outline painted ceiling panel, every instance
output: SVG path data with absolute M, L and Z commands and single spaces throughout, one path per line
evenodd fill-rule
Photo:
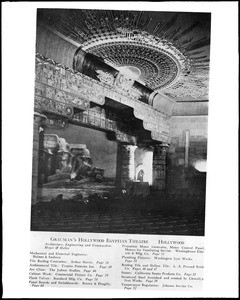
M 105 62 L 120 70 L 129 72 L 134 71 L 137 80 L 154 90 L 165 94 L 176 101 L 191 101 L 208 100 L 210 49 L 210 13 L 199 13 L 131 11 L 58 9 L 38 9 L 38 21 L 55 30 L 78 44 L 86 51 L 103 58 Z

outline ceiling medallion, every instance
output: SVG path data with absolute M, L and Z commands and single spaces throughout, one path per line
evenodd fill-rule
M 79 10 L 75 9 L 40 9 L 38 15 L 38 19 L 52 29 L 78 44 L 86 51 L 103 58 L 105 62 L 117 69 L 126 66 L 134 67 L 140 70 L 139 75 L 136 80 L 142 83 L 156 92 L 160 92 L 172 98 L 176 101 L 189 100 L 208 99 L 210 32 L 211 17 L 209 13 L 166 12 L 106 10 L 94 9 Z
M 124 66 L 118 67 L 118 69 L 121 73 L 134 79 L 138 81 L 140 77 L 142 72 L 141 71 L 138 67 L 129 65 Z
M 141 75 L 138 78 L 139 81 L 144 83 L 152 89 L 157 90 L 171 86 L 177 79 L 179 75 L 188 71 L 191 63 L 183 56 L 179 50 L 178 50 L 167 41 L 158 39 L 155 37 L 150 35 L 146 32 L 138 33 L 137 37 L 141 34 L 143 38 L 140 40 L 134 35 L 130 35 L 127 37 L 111 36 L 106 36 L 99 38 L 94 38 L 83 44 L 82 49 L 85 51 L 101 57 L 108 63 L 118 69 L 125 66 L 130 66 L 138 69 Z

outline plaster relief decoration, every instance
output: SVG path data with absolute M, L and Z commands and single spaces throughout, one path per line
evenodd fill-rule
M 74 70 L 65 67 L 58 63 L 43 56 L 44 55 L 36 54 L 36 73 L 35 77 L 37 89 L 41 86 L 43 93 L 47 92 L 46 96 L 49 98 L 55 97 L 53 99 L 62 102 L 70 103 L 79 108 L 84 109 L 88 108 L 90 100 L 93 102 L 100 104 L 104 104 L 105 99 L 104 98 L 99 87 L 96 83 L 92 82 L 91 78 L 89 79 L 83 78 L 87 76 L 85 76 L 80 73 L 76 73 Z
M 116 68 L 130 68 L 138 70 L 136 79 L 156 91 L 167 95 L 176 101 L 184 99 L 190 101 L 208 99 L 209 60 L 210 38 L 210 14 L 202 13 L 173 12 L 104 10 L 61 10 L 43 9 L 39 19 L 50 27 L 54 32 L 58 32 L 74 42 L 81 46 L 83 50 L 102 58 L 107 63 Z
M 67 124 L 68 124 L 67 119 L 63 119 L 61 116 L 58 118 L 50 118 L 48 117 L 45 121 L 45 126 L 52 129 L 64 129 Z
M 70 106 L 63 103 L 48 99 L 35 95 L 35 99 L 34 97 L 35 103 L 35 107 L 36 111 L 42 112 L 49 112 L 64 116 L 71 117 L 73 113 L 73 107 Z
M 51 86 L 46 85 L 38 82 L 36 82 L 35 85 L 35 95 L 37 95 L 50 99 L 64 103 L 71 105 L 73 105 L 81 109 L 87 109 L 89 106 L 89 101 L 86 100 L 82 98 L 77 97 L 71 93 L 71 94 L 67 92 L 60 90 Z
M 90 101 L 102 105 L 105 103 L 105 97 L 111 98 L 116 101 L 134 109 L 134 116 L 146 123 L 151 124 L 145 129 L 150 130 L 160 130 L 159 134 L 163 131 L 162 130 L 161 126 L 164 126 L 165 132 L 169 132 L 170 120 L 171 118 L 155 110 L 148 105 L 137 100 L 135 95 L 140 96 L 139 91 L 131 87 L 134 81 L 134 80 L 120 74 L 116 80 L 117 84 L 109 85 L 113 83 L 113 81 L 109 75 L 102 72 L 98 72 L 101 79 L 101 83 L 80 73 L 65 67 L 41 55 L 37 54 L 36 73 L 36 87 L 35 89 L 36 109 L 41 107 L 45 110 L 49 109 L 49 111 L 66 115 L 65 110 L 67 112 L 67 116 L 72 116 L 72 112 L 69 107 L 77 107 L 83 110 L 87 110 L 90 105 Z M 48 84 L 46 83 L 48 78 L 53 78 L 57 71 L 58 79 L 57 83 L 60 84 L 60 88 L 55 88 L 57 82 L 53 80 Z M 64 107 L 63 103 L 67 103 L 69 105 Z M 158 135 L 157 140 L 159 141 L 161 135 Z M 111 121 L 108 126 L 111 130 Z M 57 98 L 61 101 L 56 102 Z M 58 106 L 57 110 L 54 106 Z M 154 137 L 157 135 L 151 135 Z
M 112 74 L 105 72 L 101 70 L 96 70 L 97 75 L 98 74 L 97 76 L 101 82 L 111 85 L 115 84 L 114 83 L 114 76 Z
M 134 82 L 134 79 L 123 74 L 119 73 L 116 79 L 115 83 L 118 88 L 128 91 L 130 90 Z

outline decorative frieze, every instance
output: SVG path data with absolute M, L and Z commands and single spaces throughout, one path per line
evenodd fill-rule
M 115 113 L 110 110 L 107 110 L 103 108 L 98 107 L 94 107 L 85 111 L 79 112 L 73 115 L 73 120 L 81 124 L 86 124 L 90 125 L 95 126 L 102 129 L 115 132 L 115 136 L 117 140 L 124 143 L 133 144 L 133 145 L 137 143 L 136 137 L 131 135 L 131 129 L 129 124 L 124 120 L 119 118 Z
M 48 85 L 37 82 L 35 84 L 35 95 L 41 96 L 50 99 L 55 100 L 59 102 L 65 103 L 83 110 L 88 109 L 90 106 L 90 101 L 84 99 L 76 96 L 72 93 L 69 93 L 59 89 L 52 86 L 48 86 Z
M 38 89 L 44 89 L 48 94 L 53 96 L 55 100 L 66 102 L 69 101 L 76 107 L 82 108 L 82 106 L 86 106 L 90 101 L 103 105 L 105 101 L 105 99 L 101 92 L 97 83 L 92 80 L 86 80 L 86 76 L 82 75 L 81 73 L 77 73 L 70 69 L 58 64 L 41 56 L 41 60 L 37 54 L 36 63 L 36 77 L 35 79 L 37 83 L 41 83 L 49 86 L 44 88 L 38 85 Z
M 52 119 L 48 117 L 48 118 L 45 123 L 45 125 L 49 128 L 58 129 L 65 128 L 65 126 L 66 126 L 68 122 L 67 123 L 67 119 L 63 119 L 61 116 L 59 119 Z
M 35 94 L 35 107 L 36 111 L 45 112 L 49 112 L 60 115 L 68 117 L 71 117 L 73 114 L 73 107 L 70 106 L 70 105 L 57 101 L 52 100 L 44 97 L 36 96 Z
M 99 82 L 83 74 L 61 65 L 38 54 L 36 56 L 36 75 L 35 98 L 35 108 L 39 111 L 47 111 L 72 118 L 74 107 L 84 111 L 89 110 L 90 101 L 102 106 L 105 102 L 105 97 L 112 99 L 125 105 L 133 108 L 134 116 L 144 122 L 144 129 L 151 131 L 154 140 L 170 143 L 169 131 L 170 125 L 170 116 L 167 116 L 155 110 L 150 106 L 138 100 L 140 95 L 138 90 L 131 86 L 132 82 L 125 83 L 127 81 L 119 78 L 114 81 L 105 74 L 101 73 L 98 74 L 103 82 Z M 83 113 L 79 118 L 81 122 L 85 123 L 90 122 L 90 124 L 111 130 L 114 130 L 114 120 L 101 118 L 100 120 L 95 117 L 90 117 Z

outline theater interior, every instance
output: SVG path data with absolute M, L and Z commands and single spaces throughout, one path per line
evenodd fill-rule
M 211 15 L 207 13 L 199 13 L 104 10 L 56 9 L 37 9 L 33 144 L 32 191 L 31 231 L 89 232 L 102 233 L 204 236 L 207 148 L 208 101 L 210 48 L 210 25 Z

